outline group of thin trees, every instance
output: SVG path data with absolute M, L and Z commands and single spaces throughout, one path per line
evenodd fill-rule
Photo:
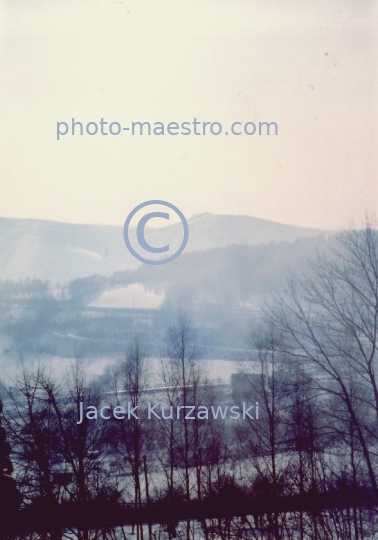
M 250 385 L 260 397 L 260 406 L 264 414 L 259 422 L 248 422 L 238 427 L 246 454 L 250 454 L 255 475 L 253 482 L 255 492 L 270 499 L 270 511 L 264 514 L 263 519 L 273 538 L 375 538 L 377 513 L 378 449 L 377 353 L 378 309 L 378 233 L 376 223 L 368 218 L 361 229 L 352 227 L 338 236 L 337 246 L 313 260 L 307 275 L 290 278 L 285 293 L 275 296 L 266 309 L 264 324 L 252 342 L 253 358 L 260 363 L 259 377 L 249 375 Z
M 378 534 L 378 387 L 377 372 L 378 292 L 378 234 L 375 222 L 367 218 L 363 228 L 352 227 L 339 235 L 337 247 L 316 258 L 305 276 L 290 278 L 286 291 L 271 300 L 260 326 L 251 337 L 248 356 L 242 358 L 241 372 L 231 391 L 210 383 L 200 367 L 194 326 L 187 315 L 180 310 L 162 346 L 157 379 L 151 380 L 151 365 L 143 343 L 136 340 L 105 380 L 90 380 L 82 362 L 77 358 L 65 379 L 58 381 L 47 367 L 25 365 L 4 417 L 15 469 L 15 476 L 26 507 L 56 509 L 68 504 L 77 510 L 100 504 L 126 505 L 134 517 L 132 533 L 138 538 L 214 538 L 364 540 Z M 99 409 L 106 403 L 112 409 L 126 405 L 145 410 L 148 400 L 164 404 L 165 420 L 131 415 L 123 421 L 85 418 L 78 424 L 81 404 Z M 229 407 L 243 402 L 258 403 L 258 416 L 227 420 L 213 418 L 188 420 L 175 414 L 177 406 Z M 103 538 L 126 534 L 122 527 L 108 529 L 105 517 L 103 525 L 71 528 L 71 533 L 84 540 L 97 536 L 99 528 Z
M 15 465 L 15 474 L 26 508 L 45 516 L 55 516 L 60 508 L 66 507 L 85 512 L 105 504 L 123 507 L 138 516 L 141 510 L 148 510 L 160 503 L 168 509 L 181 504 L 190 505 L 191 501 L 200 501 L 221 481 L 226 464 L 227 444 L 227 428 L 213 420 L 187 420 L 185 408 L 178 419 L 177 407 L 212 405 L 219 402 L 219 396 L 206 379 L 197 360 L 197 347 L 194 328 L 186 314 L 180 312 L 169 330 L 155 378 L 156 394 L 151 393 L 151 367 L 142 343 L 137 340 L 129 347 L 124 358 L 115 364 L 106 377 L 96 380 L 89 378 L 88 364 L 78 357 L 74 359 L 64 378 L 57 378 L 51 365 L 38 361 L 32 366 L 24 362 L 21 374 L 7 404 L 7 411 L 4 419 Z M 158 402 L 165 409 L 163 421 L 146 415 L 147 401 Z M 143 525 L 135 519 L 133 530 L 139 539 L 143 537 Z M 82 540 L 89 538 L 89 525 L 75 533 Z M 115 420 L 111 412 L 117 408 L 123 411 L 123 420 Z M 192 522 L 186 519 L 187 539 L 192 533 Z M 101 418 L 100 411 L 105 405 L 109 420 Z

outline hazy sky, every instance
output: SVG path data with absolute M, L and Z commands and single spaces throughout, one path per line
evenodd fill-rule
M 86 223 L 122 224 L 133 206 L 150 199 L 164 199 L 178 206 L 187 217 L 206 211 L 224 214 L 246 214 L 291 224 L 329 228 L 346 225 L 349 218 L 357 219 L 366 211 L 378 211 L 377 166 L 377 58 L 378 42 L 377 2 L 364 0 L 73 0 L 4 0 L 1 9 L 1 183 L 0 215 Z M 72 117 L 83 122 L 117 121 L 126 126 L 137 120 L 154 122 L 217 121 L 228 127 L 233 121 L 276 121 L 279 127 L 278 137 L 239 136 L 131 136 L 125 132 L 118 136 L 68 136 L 56 141 L 56 121 L 69 121 Z

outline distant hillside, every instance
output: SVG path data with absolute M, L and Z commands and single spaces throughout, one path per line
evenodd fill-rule
M 114 307 L 118 307 L 126 293 L 133 296 L 136 283 L 138 292 L 142 285 L 146 293 L 153 291 L 158 295 L 162 295 L 167 301 L 180 298 L 197 303 L 207 303 L 227 306 L 245 304 L 249 304 L 256 307 L 273 291 L 282 291 L 290 272 L 299 275 L 308 268 L 308 261 L 315 258 L 316 254 L 325 251 L 334 246 L 334 237 L 327 238 L 322 234 L 315 237 L 298 239 L 294 242 L 273 242 L 255 246 L 235 245 L 185 253 L 167 265 L 156 266 L 142 265 L 132 271 L 118 272 L 110 276 L 95 276 L 78 279 L 70 283 L 69 288 L 71 297 L 85 304 L 89 304 L 102 295 L 113 298 Z M 139 299 L 135 297 L 137 304 Z
M 327 241 L 324 235 L 319 235 L 310 239 L 297 239 L 294 243 L 284 242 L 261 244 L 256 246 L 236 245 L 208 250 L 185 253 L 168 265 L 156 267 L 144 265 L 127 275 L 127 280 L 131 277 L 136 281 L 158 292 L 164 291 L 168 296 L 184 295 L 194 301 L 224 302 L 229 303 L 249 302 L 256 303 L 257 299 L 268 294 L 274 290 L 278 291 L 283 289 L 290 271 L 299 274 L 308 268 L 308 261 L 315 257 L 316 253 L 326 250 L 333 244 L 332 240 Z M 116 274 L 114 278 L 114 283 L 121 275 Z
M 257 245 L 261 243 L 280 242 L 293 242 L 299 238 L 315 236 L 326 231 L 315 229 L 298 227 L 278 223 L 245 215 L 219 215 L 207 213 L 203 213 L 195 216 L 188 220 L 190 231 L 188 244 L 186 252 L 197 250 L 204 250 L 231 245 L 238 244 Z M 180 231 L 180 225 L 174 225 L 159 229 L 149 232 L 151 239 L 162 236 L 169 240 Z
M 139 263 L 128 253 L 123 240 L 123 227 L 73 224 L 39 220 L 0 218 L 0 279 L 37 278 L 53 282 L 63 282 L 95 274 L 110 275 L 117 271 L 135 268 Z M 186 252 L 205 250 L 237 244 L 257 245 L 261 243 L 278 242 L 293 242 L 298 238 L 315 236 L 324 231 L 285 225 L 248 216 L 234 216 L 214 215 L 206 213 L 189 218 L 189 240 Z M 171 241 L 181 233 L 181 225 L 177 224 L 158 229 L 146 229 L 146 237 L 152 245 L 161 245 Z
M 34 277 L 55 282 L 62 282 L 82 276 L 86 276 L 96 273 L 108 275 L 114 271 L 137 266 L 135 259 L 129 254 L 124 245 L 121 228 L 96 225 L 81 225 L 38 220 L 29 220 L 0 218 L 0 279 L 16 279 L 28 277 Z

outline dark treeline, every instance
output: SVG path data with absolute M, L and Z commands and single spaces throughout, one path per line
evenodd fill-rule
M 179 310 L 167 332 L 158 361 L 158 383 L 152 381 L 146 340 L 135 339 L 122 359 L 97 380 L 89 377 L 83 361 L 77 356 L 64 379 L 57 379 L 41 361 L 33 367 L 25 363 L 18 382 L 7 402 L 2 420 L 12 453 L 13 475 L 24 502 L 15 505 L 12 526 L 3 536 L 36 539 L 93 539 L 144 538 L 227 539 L 360 540 L 378 537 L 378 385 L 377 374 L 378 290 L 378 231 L 368 219 L 363 230 L 351 229 L 341 234 L 331 254 L 318 256 L 305 276 L 289 280 L 286 292 L 272 299 L 259 329 L 252 332 L 246 353 L 242 355 L 239 374 L 234 375 L 229 388 L 209 382 L 199 363 L 197 332 L 188 315 Z M 165 419 L 146 417 L 102 420 L 98 411 L 106 405 L 109 416 L 129 406 L 145 410 L 148 401 L 165 405 Z M 253 407 L 248 416 L 230 419 L 230 407 L 243 411 L 243 402 Z M 177 417 L 177 407 L 195 406 L 194 418 Z M 78 424 L 81 405 L 92 413 Z M 200 410 L 209 410 L 207 417 L 196 412 Z M 217 420 L 212 411 L 219 411 Z
M 136 269 L 115 273 L 109 277 L 97 275 L 74 280 L 68 284 L 70 297 L 77 300 L 85 301 L 100 294 L 104 289 L 135 283 L 141 283 L 158 293 L 164 290 L 169 295 L 185 293 L 200 302 L 207 301 L 225 303 L 229 306 L 235 303 L 249 301 L 257 294 L 266 294 L 273 288 L 278 288 L 290 269 L 303 270 L 307 265 L 308 258 L 314 255 L 317 249 L 326 247 L 334 243 L 334 236 L 327 240 L 324 234 L 313 238 L 299 239 L 292 243 L 285 242 L 262 244 L 256 246 L 242 245 L 232 245 L 225 247 L 193 252 L 184 254 L 167 266 L 154 267 L 142 265 Z
M 25 278 L 17 281 L 9 280 L 0 280 L 0 298 L 2 300 L 14 297 L 27 297 L 25 298 L 39 297 L 45 295 L 48 289 L 49 285 L 49 281 L 44 281 L 37 279 L 33 279 Z

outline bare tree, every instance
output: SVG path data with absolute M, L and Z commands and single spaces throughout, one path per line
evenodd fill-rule
M 85 368 L 77 358 L 64 380 L 59 381 L 51 375 L 48 369 L 40 364 L 34 370 L 24 367 L 17 391 L 13 394 L 13 404 L 7 411 L 7 428 L 14 447 L 16 458 L 16 470 L 21 490 L 27 500 L 37 506 L 38 511 L 53 516 L 59 504 L 68 502 L 86 517 L 87 503 L 97 498 L 108 498 L 115 493 L 114 487 L 103 466 L 108 452 L 107 424 L 89 419 L 85 413 L 89 406 L 96 410 L 102 400 L 95 384 L 86 378 Z M 72 532 L 81 540 L 89 540 L 89 530 L 85 528 Z M 54 529 L 51 538 L 59 538 L 59 534 Z
M 146 499 L 147 497 L 147 457 L 153 449 L 154 442 L 153 433 L 153 422 L 147 420 L 145 414 L 139 412 L 146 408 L 146 391 L 148 387 L 148 374 L 145 361 L 145 353 L 139 341 L 136 339 L 129 348 L 116 373 L 115 382 L 115 401 L 118 406 L 123 405 L 128 413 L 128 419 L 118 424 L 115 433 L 112 438 L 115 451 L 121 456 L 121 467 L 124 473 L 131 471 L 134 490 L 134 504 L 136 509 L 142 507 L 142 477 L 143 473 L 146 480 Z M 137 538 L 143 538 L 142 524 L 137 529 Z
M 165 352 L 162 362 L 162 379 L 165 389 L 166 413 L 166 420 L 160 423 L 162 441 L 168 441 L 168 451 L 161 460 L 167 478 L 168 496 L 171 499 L 180 497 L 180 491 L 188 504 L 194 491 L 201 499 L 201 491 L 203 459 L 202 446 L 206 421 L 197 418 L 193 420 L 187 419 L 187 406 L 195 408 L 203 404 L 206 391 L 207 383 L 201 368 L 195 360 L 198 354 L 196 332 L 188 314 L 180 310 L 177 315 L 176 321 L 169 329 Z M 190 535 L 190 525 L 188 520 L 186 529 L 187 539 Z
M 270 509 L 267 526 L 269 538 L 281 539 L 282 535 L 283 525 L 278 508 L 280 499 L 284 494 L 286 485 L 287 463 L 287 440 L 288 436 L 285 422 L 288 406 L 287 375 L 285 368 L 286 355 L 281 348 L 281 335 L 270 325 L 265 331 L 261 330 L 253 337 L 251 343 L 250 364 L 252 372 L 257 364 L 261 370 L 259 374 L 248 373 L 248 367 L 244 374 L 245 379 L 242 390 L 234 396 L 237 401 L 248 398 L 258 403 L 259 411 L 258 416 L 246 417 L 237 427 L 237 431 L 245 456 L 249 456 L 249 462 L 255 472 L 253 482 L 254 490 L 262 505 Z M 259 523 L 259 517 L 255 515 L 256 522 Z
M 39 363 L 36 368 L 31 370 L 23 364 L 21 376 L 17 382 L 17 386 L 12 393 L 12 406 L 7 408 L 5 419 L 7 429 L 15 457 L 15 465 L 17 481 L 27 502 L 38 500 L 47 505 L 53 505 L 58 502 L 58 494 L 54 488 L 51 472 L 55 458 L 54 437 L 56 424 L 53 409 L 41 390 L 41 382 L 44 376 L 44 369 Z
M 275 304 L 269 311 L 270 320 L 285 336 L 285 352 L 313 368 L 318 389 L 342 403 L 353 429 L 348 431 L 359 444 L 353 448 L 363 457 L 371 488 L 378 503 L 377 465 L 378 461 L 378 408 L 377 353 L 378 309 L 378 234 L 376 221 L 367 217 L 361 230 L 354 226 L 338 235 L 337 246 L 330 253 L 319 255 L 312 264 L 310 274 L 299 279 L 291 279 L 286 294 L 276 300 Z

